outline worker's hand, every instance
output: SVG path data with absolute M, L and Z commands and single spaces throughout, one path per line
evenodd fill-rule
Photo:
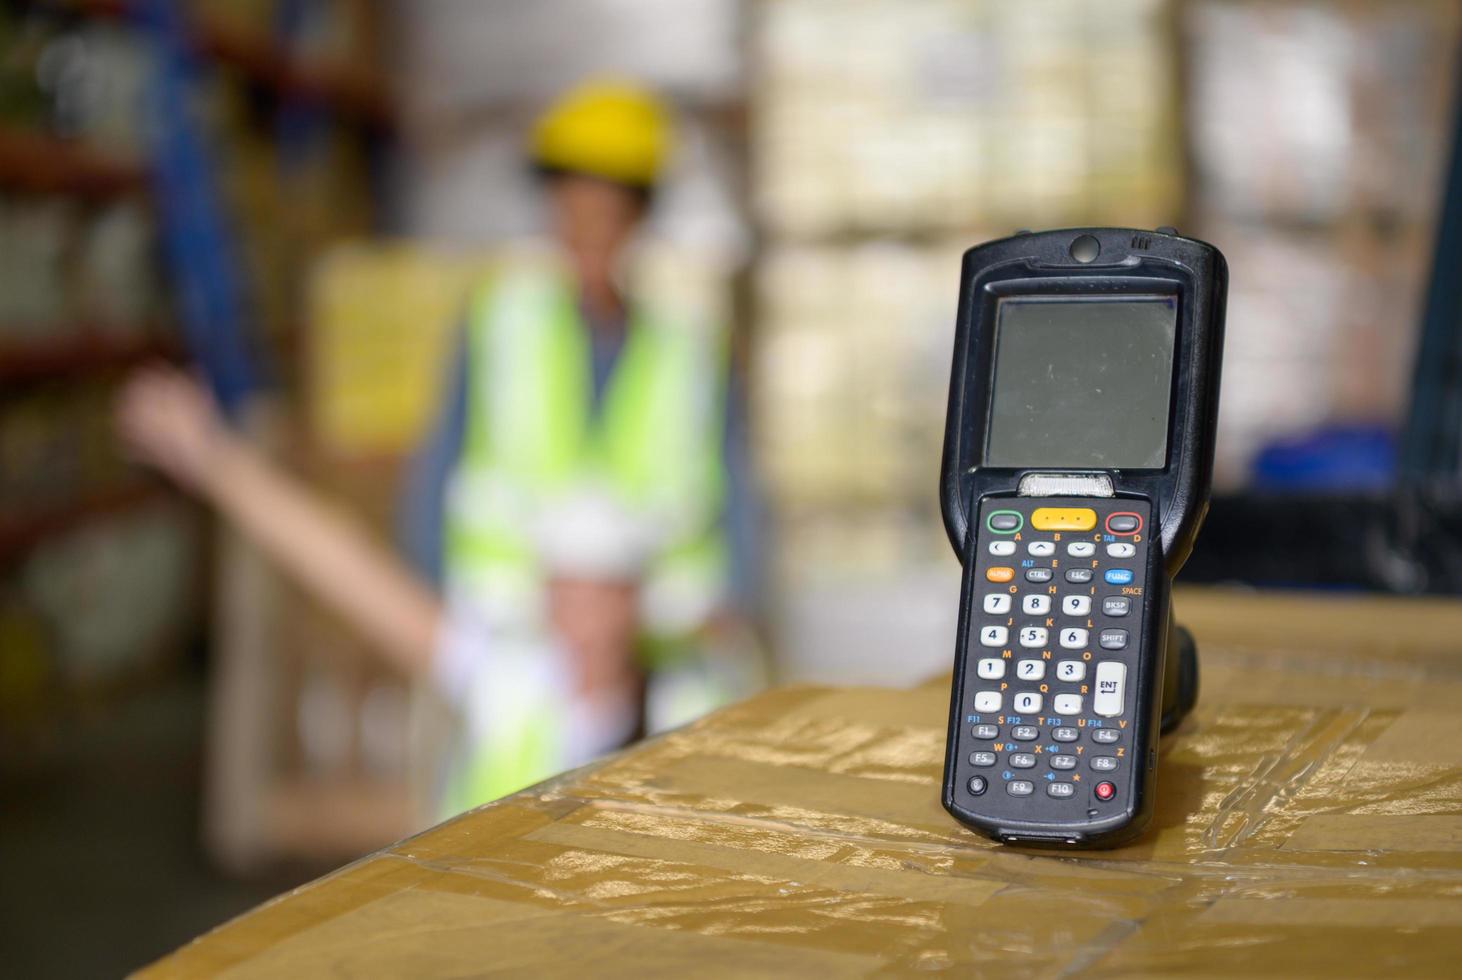
M 220 460 L 235 439 L 220 417 L 217 407 L 207 392 L 191 377 L 171 367 L 149 367 L 138 372 L 127 381 L 115 405 L 115 424 L 119 435 L 131 452 L 194 491 L 207 491 L 210 478 L 216 477 Z
M 600 693 L 634 684 L 637 679 L 633 660 L 634 640 L 637 630 L 637 586 L 631 582 L 589 580 L 555 577 L 548 583 L 549 609 L 552 628 L 569 652 L 572 659 L 578 688 L 581 693 Z

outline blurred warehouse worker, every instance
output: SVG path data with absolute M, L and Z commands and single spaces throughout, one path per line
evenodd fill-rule
M 655 543 L 637 598 L 645 633 L 659 641 L 698 627 L 725 595 L 727 559 L 721 516 L 726 494 L 726 339 L 718 324 L 688 322 L 642 298 L 623 296 L 628 246 L 640 224 L 669 148 L 667 113 L 656 100 L 629 85 L 587 84 L 568 94 L 538 121 L 532 137 L 531 162 L 546 188 L 555 247 L 550 254 L 515 253 L 477 290 L 469 305 L 441 424 L 418 461 L 409 488 L 406 536 L 417 564 L 452 596 L 466 595 L 494 621 L 514 626 L 540 617 L 545 579 L 529 530 L 558 497 L 596 484 L 619 501 Z
M 573 91 L 545 114 L 533 130 L 532 159 L 551 211 L 556 253 L 507 260 L 472 296 L 443 422 L 411 480 L 413 551 L 441 584 L 442 603 L 354 528 L 220 427 L 205 397 L 179 376 L 155 373 L 136 380 L 121 404 L 122 431 L 143 455 L 210 499 L 286 567 L 365 630 L 399 666 L 432 676 L 462 710 L 468 733 L 445 795 L 444 810 L 453 811 L 499 796 L 626 741 L 640 726 L 644 675 L 650 669 L 649 722 L 652 728 L 687 720 L 717 701 L 716 671 L 696 663 L 691 651 L 727 600 L 727 353 L 720 324 L 682 322 L 647 300 L 624 298 L 619 277 L 669 146 L 666 112 L 652 97 L 628 85 L 595 83 Z

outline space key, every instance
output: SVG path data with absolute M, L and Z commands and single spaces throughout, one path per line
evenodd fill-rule
M 1116 717 L 1123 713 L 1125 687 L 1126 665 L 1120 662 L 1108 662 L 1097 665 L 1093 709 L 1096 714 L 1103 717 Z

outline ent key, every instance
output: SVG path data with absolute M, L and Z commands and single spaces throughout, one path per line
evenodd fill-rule
M 1098 664 L 1095 677 L 1095 692 L 1093 700 L 1093 711 L 1098 715 L 1104 717 L 1117 717 L 1123 713 L 1123 702 L 1125 690 L 1126 665 L 1116 661 L 1109 661 Z

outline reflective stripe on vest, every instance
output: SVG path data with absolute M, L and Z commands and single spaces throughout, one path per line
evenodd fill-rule
M 591 411 L 590 339 L 565 280 L 546 269 L 504 274 L 475 296 L 468 326 L 468 416 L 463 452 L 449 486 L 446 571 L 449 588 L 462 590 L 494 617 L 510 622 L 537 621 L 541 607 L 541 582 L 531 534 L 543 502 L 581 479 L 607 485 L 625 504 L 652 518 L 667 534 L 660 555 L 647 570 L 642 598 L 648 632 L 673 632 L 693 627 L 720 596 L 725 584 L 726 551 L 717 523 L 725 487 L 721 453 L 725 356 L 722 338 L 638 312 L 633 315 L 597 421 Z

